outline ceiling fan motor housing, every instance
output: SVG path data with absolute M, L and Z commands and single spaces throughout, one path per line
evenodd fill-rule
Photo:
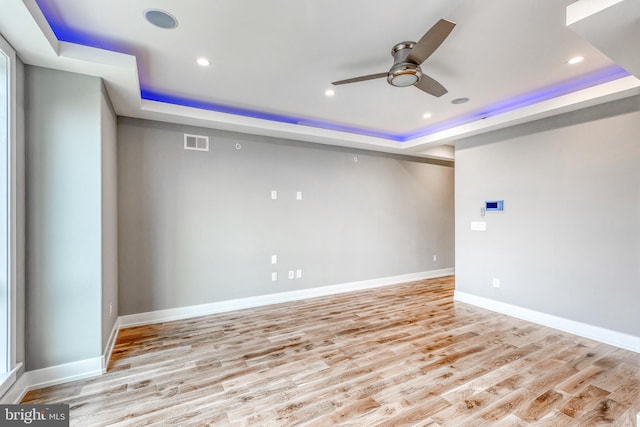
M 388 83 L 397 87 L 404 87 L 411 86 L 418 82 L 422 76 L 422 71 L 419 65 L 411 61 L 407 60 L 407 57 L 415 45 L 415 42 L 406 41 L 396 44 L 392 49 L 392 54 L 394 58 L 394 64 L 391 68 L 387 76 Z

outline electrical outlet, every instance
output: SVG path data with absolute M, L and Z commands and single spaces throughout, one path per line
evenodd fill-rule
M 436 262 L 437 260 L 437 256 L 435 253 L 433 256 L 433 262 Z
M 109 308 L 109 314 L 112 315 L 113 311 L 113 305 L 114 304 L 110 303 Z
M 276 281 L 278 280 L 278 276 L 277 272 L 272 272 L 271 275 L 271 279 L 272 281 Z
M 289 270 L 288 273 L 288 279 L 290 279 L 290 280 L 295 278 L 295 274 L 294 270 Z
M 500 288 L 500 279 L 494 277 L 492 283 L 494 288 Z
M 271 264 L 274 265 L 278 263 L 277 255 L 271 255 Z
M 296 194 L 296 200 L 300 201 L 301 199 L 302 201 L 302 191 L 297 191 Z
M 278 196 L 278 194 L 277 190 L 272 190 L 271 193 L 271 199 L 273 200 L 277 200 Z
M 297 269 L 296 272 L 296 278 L 298 279 L 302 278 L 302 271 L 301 269 Z

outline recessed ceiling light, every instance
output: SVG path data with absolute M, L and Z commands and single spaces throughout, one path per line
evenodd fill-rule
M 428 119 L 432 117 L 432 114 L 430 112 L 425 112 L 422 116 L 424 119 Z
M 575 65 L 573 64 L 577 64 L 583 61 L 584 59 L 584 57 L 580 56 L 576 56 L 568 60 L 568 64 Z
M 196 61 L 198 65 L 205 67 L 210 65 L 210 61 L 206 58 L 204 57 L 202 57 L 198 58 L 197 61 Z
M 162 10 L 156 9 L 149 9 L 144 12 L 145 18 L 148 22 L 157 27 L 165 29 L 173 29 L 177 27 L 178 23 L 177 19 L 167 12 Z
M 452 104 L 461 104 L 465 103 L 469 101 L 469 98 L 464 97 L 462 98 L 458 98 L 451 101 Z
M 325 91 L 325 96 L 330 97 L 334 96 L 335 94 L 335 90 L 330 88 Z

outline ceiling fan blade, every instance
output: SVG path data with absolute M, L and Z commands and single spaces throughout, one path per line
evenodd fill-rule
M 414 85 L 423 91 L 436 97 L 440 97 L 448 92 L 447 89 L 434 79 L 428 76 L 423 74 L 419 81 Z
M 407 58 L 417 64 L 421 64 L 423 62 L 443 43 L 455 26 L 455 23 L 441 18 L 434 26 L 425 33 L 412 49 Z
M 330 83 L 333 85 L 339 85 L 358 82 L 380 78 L 387 77 L 388 73 L 386 71 L 385 73 L 381 73 L 363 76 L 338 81 Z

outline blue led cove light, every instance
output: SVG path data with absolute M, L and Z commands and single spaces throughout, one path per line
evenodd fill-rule
M 100 39 L 73 29 L 67 26 L 62 18 L 55 8 L 52 2 L 44 0 L 35 0 L 38 6 L 42 12 L 50 27 L 59 42 L 60 41 L 122 53 L 131 54 L 133 53 L 118 44 L 109 41 Z
M 629 76 L 629 72 L 618 66 L 613 66 L 584 76 L 549 87 L 508 99 L 490 106 L 481 110 L 458 118 L 418 130 L 414 132 L 402 135 L 401 143 L 402 142 L 425 136 L 483 119 L 519 109 L 528 106 L 585 89 Z
M 176 96 L 146 89 L 141 89 L 141 98 L 145 100 L 153 101 L 223 113 L 271 121 L 339 131 L 381 138 L 400 142 L 400 137 L 394 134 L 326 122 L 281 114 L 270 113 L 257 110 L 237 107 Z

